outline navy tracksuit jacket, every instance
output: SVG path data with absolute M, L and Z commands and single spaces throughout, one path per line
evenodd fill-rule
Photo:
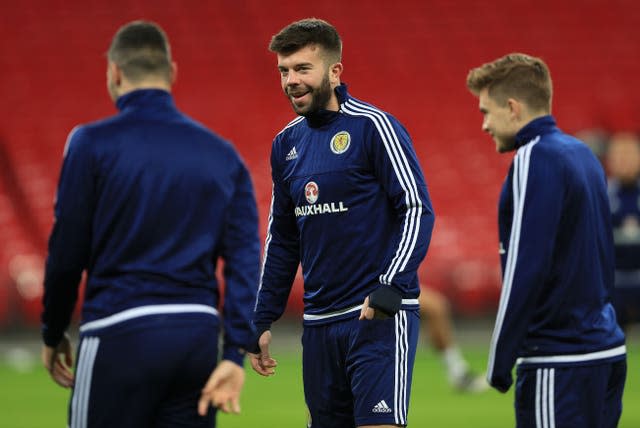
M 258 283 L 260 246 L 257 229 L 257 212 L 252 184 L 247 170 L 233 146 L 177 110 L 170 93 L 162 90 L 135 90 L 117 99 L 118 115 L 97 122 L 75 128 L 68 138 L 55 207 L 55 222 L 49 243 L 49 252 L 46 264 L 43 322 L 43 340 L 52 347 L 59 342 L 70 321 L 82 272 L 87 271 L 87 281 L 81 329 L 105 326 L 147 314 L 176 314 L 202 311 L 216 314 L 221 291 L 215 274 L 219 257 L 225 259 L 224 344 L 223 358 L 242 363 L 244 346 L 252 335 L 250 319 Z
M 616 315 L 611 303 L 614 281 L 614 251 L 610 213 L 604 172 L 599 162 L 586 145 L 558 129 L 553 116 L 544 116 L 534 120 L 521 129 L 516 137 L 517 152 L 502 190 L 499 207 L 499 228 L 503 283 L 498 313 L 491 343 L 487 375 L 489 383 L 501 391 L 507 391 L 512 383 L 511 371 L 516 361 L 525 365 L 571 364 L 578 365 L 600 360 L 604 361 L 625 358 L 624 336 L 616 321 Z
M 407 132 L 394 117 L 350 96 L 344 84 L 335 89 L 340 105 L 340 112 L 322 111 L 310 118 L 298 117 L 288 124 L 274 139 L 271 157 L 273 185 L 273 196 L 263 262 L 263 270 L 254 321 L 259 331 L 267 327 L 283 313 L 298 265 L 301 264 L 304 277 L 304 324 L 319 324 L 360 315 L 356 308 L 378 287 L 390 287 L 403 297 L 403 308 L 418 308 L 419 285 L 416 271 L 428 248 L 434 221 L 434 215 L 423 175 Z

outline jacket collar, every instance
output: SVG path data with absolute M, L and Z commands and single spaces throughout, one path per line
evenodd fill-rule
M 120 111 L 143 108 L 152 106 L 155 108 L 161 108 L 163 107 L 176 108 L 171 93 L 165 90 L 159 89 L 139 89 L 127 93 L 117 98 L 116 102 L 116 106 Z
M 518 131 L 515 138 L 516 142 L 514 147 L 517 148 L 528 143 L 538 135 L 550 133 L 558 129 L 556 125 L 555 118 L 551 115 L 544 115 L 546 116 L 539 117 L 531 121 Z

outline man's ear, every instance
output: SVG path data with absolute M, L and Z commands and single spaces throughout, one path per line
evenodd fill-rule
M 342 63 L 338 62 L 330 66 L 329 72 L 330 82 L 332 86 L 336 86 L 341 83 L 340 82 L 340 77 L 343 71 L 343 67 Z
M 172 61 L 171 63 L 170 70 L 170 84 L 173 85 L 177 79 L 177 75 L 178 71 L 177 63 Z
M 523 106 L 521 102 L 513 98 L 509 98 L 507 101 L 507 104 L 509 108 L 510 112 L 510 116 L 511 118 L 516 120 L 516 121 L 520 120 L 522 112 Z
M 109 61 L 108 64 L 108 68 L 110 79 L 115 85 L 117 87 L 121 86 L 122 80 L 122 71 L 115 62 Z

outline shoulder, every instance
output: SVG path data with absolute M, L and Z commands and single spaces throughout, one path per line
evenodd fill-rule
M 297 130 L 301 130 L 301 126 L 305 120 L 305 116 L 298 116 L 289 122 L 278 132 L 274 138 L 274 140 L 279 139 L 285 138 Z
M 592 150 L 584 143 L 580 140 L 572 136 L 561 131 L 557 131 L 541 137 L 541 142 L 534 150 L 539 156 L 550 162 L 568 165 L 575 164 L 600 164 Z
M 64 151 L 65 157 L 70 150 L 77 151 L 90 150 L 96 147 L 96 143 L 102 140 L 110 140 L 121 128 L 122 119 L 120 114 L 115 115 L 82 124 L 77 125 L 68 133 Z
M 341 104 L 341 109 L 344 114 L 352 117 L 370 121 L 373 124 L 378 124 L 399 125 L 399 121 L 394 116 L 372 104 L 365 102 L 353 97 L 349 97 L 345 102 Z
M 305 125 L 306 121 L 305 117 L 301 116 L 298 116 L 292 120 L 275 135 L 272 144 L 272 155 L 276 155 L 282 152 L 288 152 L 293 146 L 296 140 L 300 140 L 300 136 L 308 129 Z
M 556 180 L 562 173 L 564 161 L 558 142 L 553 138 L 549 138 L 549 135 L 537 135 L 527 143 L 518 148 L 513 163 L 513 178 L 518 180 L 521 184 L 525 182 L 524 176 L 528 176 L 530 181 L 534 178 L 546 182 L 550 180 Z
M 305 121 L 305 117 L 303 116 L 296 116 L 295 118 L 290 121 L 279 131 L 277 135 L 283 134 L 284 133 L 288 130 L 290 130 L 301 124 Z
M 213 147 L 226 152 L 235 156 L 238 155 L 237 149 L 233 143 L 210 128 L 198 121 L 183 113 L 181 113 L 182 120 L 185 125 L 193 136 L 207 142 L 209 146 Z
M 75 126 L 69 133 L 66 140 L 63 152 L 63 157 L 67 157 L 70 152 L 76 155 L 91 149 L 91 144 L 92 136 L 95 132 L 95 128 L 94 124 L 81 124 Z
M 122 113 L 113 115 L 79 125 L 73 129 L 79 131 L 79 135 L 87 137 L 96 137 L 110 132 L 114 129 L 118 129 L 124 120 Z
M 560 131 L 537 137 L 537 141 L 533 141 L 527 145 L 521 147 L 518 152 L 524 162 L 531 164 L 534 170 L 538 170 L 549 176 L 554 175 L 561 175 L 567 177 L 572 177 L 581 176 L 586 171 L 591 171 L 595 173 L 602 174 L 602 168 L 600 163 L 588 146 L 576 138 Z M 531 148 L 527 149 L 530 144 Z
M 527 159 L 533 162 L 550 162 L 555 163 L 563 157 L 566 150 L 565 144 L 566 140 L 555 133 L 552 134 L 538 135 L 530 141 L 518 148 L 516 155 L 517 158 L 522 159 Z
M 388 140 L 392 141 L 399 140 L 401 141 L 410 139 L 408 133 L 404 127 L 396 117 L 372 104 L 365 102 L 353 97 L 349 97 L 341 106 L 341 112 L 355 120 L 365 121 L 364 126 L 370 128 L 383 140 Z

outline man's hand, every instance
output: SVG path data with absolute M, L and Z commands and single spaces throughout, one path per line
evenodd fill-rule
M 50 374 L 51 378 L 58 384 L 63 387 L 68 388 L 72 387 L 74 382 L 74 375 L 72 371 L 73 362 L 72 349 L 69 338 L 66 333 L 59 344 L 55 347 L 43 346 L 41 355 L 43 364 L 44 366 Z
M 272 337 L 270 330 L 266 330 L 260 337 L 258 343 L 260 350 L 259 354 L 248 353 L 252 368 L 259 374 L 263 376 L 269 376 L 275 374 L 275 368 L 277 365 L 277 361 L 270 357 L 269 351 L 269 347 Z
M 388 315 L 384 314 L 384 312 L 377 310 L 370 306 L 370 298 L 366 297 L 362 307 L 360 315 L 359 320 L 370 320 L 375 319 L 382 320 L 390 318 Z
M 359 318 L 359 320 L 370 320 L 374 319 L 376 313 L 375 309 L 369 306 L 369 297 L 366 297 L 363 304 Z
M 240 414 L 240 395 L 244 384 L 245 376 L 244 369 L 235 363 L 227 360 L 222 360 L 213 371 L 207 383 L 201 393 L 198 405 L 198 412 L 201 416 L 205 416 L 209 409 L 209 405 L 216 407 L 225 413 L 229 413 Z
M 373 291 L 370 295 L 365 298 L 359 319 L 362 320 L 369 320 L 376 319 L 383 320 L 393 318 L 401 308 L 402 302 L 402 296 L 399 291 L 395 290 L 390 286 L 380 286 Z

